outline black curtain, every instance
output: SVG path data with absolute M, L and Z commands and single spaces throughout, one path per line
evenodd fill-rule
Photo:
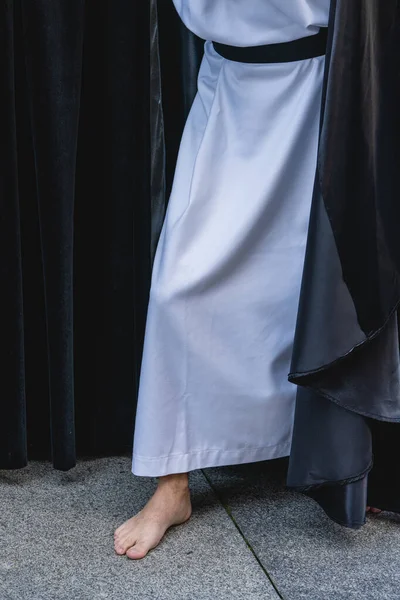
M 131 451 L 137 390 L 152 263 L 171 184 L 182 128 L 195 93 L 197 72 L 202 53 L 202 41 L 192 36 L 180 22 L 171 1 L 86 0 L 5 0 L 0 9 L 0 88 L 5 102 L 0 117 L 0 284 L 1 288 L 0 331 L 1 398 L 0 417 L 0 468 L 21 468 L 32 458 L 51 459 L 56 468 L 65 470 L 74 466 L 77 455 L 109 455 Z
M 68 469 L 75 464 L 76 454 L 120 453 L 131 449 L 137 379 L 150 276 L 152 226 L 150 192 L 149 83 L 150 3 L 124 0 L 4 0 L 0 10 L 0 85 L 4 104 L 1 112 L 0 215 L 0 281 L 2 298 L 0 316 L 1 401 L 0 418 L 0 468 L 22 468 L 29 458 L 52 458 L 55 468 Z

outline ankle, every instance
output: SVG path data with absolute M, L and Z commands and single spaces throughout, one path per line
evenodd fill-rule
M 158 489 L 165 489 L 167 488 L 176 491 L 180 491 L 184 492 L 189 490 L 189 479 L 187 473 L 181 474 L 176 474 L 160 477 L 158 480 Z

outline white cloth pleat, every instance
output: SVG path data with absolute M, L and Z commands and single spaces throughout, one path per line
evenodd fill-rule
M 206 467 L 266 460 L 288 455 L 290 451 L 296 389 L 287 380 L 291 357 L 316 163 L 324 57 L 284 64 L 243 64 L 222 59 L 207 41 L 198 83 L 198 93 L 187 121 L 180 148 L 173 188 L 154 266 L 141 374 L 132 470 L 137 475 L 158 476 Z M 202 37 L 238 46 L 274 43 L 306 36 L 327 25 L 330 0 L 175 0 L 176 7 L 187 26 Z

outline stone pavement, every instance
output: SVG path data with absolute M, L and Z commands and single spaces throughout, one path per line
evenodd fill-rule
M 278 600 L 400 600 L 400 518 L 392 515 L 372 516 L 362 531 L 350 531 L 331 523 L 315 503 L 284 488 L 284 461 L 208 470 L 192 474 L 194 516 L 188 523 L 169 532 L 161 545 L 142 561 L 134 562 L 113 553 L 113 529 L 142 507 L 154 488 L 155 481 L 130 475 L 130 458 L 121 457 L 83 461 L 69 473 L 55 472 L 49 464 L 35 463 L 20 471 L 0 471 L 0 600 L 130 600 Z

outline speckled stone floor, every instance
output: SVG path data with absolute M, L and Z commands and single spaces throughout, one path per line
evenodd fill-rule
M 113 553 L 113 531 L 118 525 L 140 509 L 155 487 L 154 479 L 134 478 L 130 473 L 130 458 L 124 457 L 83 461 L 68 473 L 55 472 L 49 464 L 32 462 L 27 468 L 17 471 L 0 471 L 0 600 L 98 600 L 102 599 L 175 600 L 303 600 L 400 600 L 400 519 L 392 514 L 371 518 L 361 532 L 349 531 L 331 523 L 313 502 L 284 489 L 283 463 L 265 463 L 196 472 L 191 475 L 194 516 L 186 525 L 170 531 L 160 546 L 142 561 L 134 562 Z

